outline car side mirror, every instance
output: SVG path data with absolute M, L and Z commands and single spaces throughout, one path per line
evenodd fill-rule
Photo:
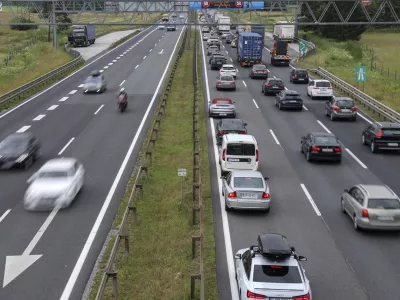
M 349 192 L 348 189 L 344 189 L 344 192 L 347 193 Z
M 36 179 L 37 175 L 37 173 L 35 173 L 27 180 L 27 184 L 29 184 Z
M 240 254 L 235 254 L 234 258 L 237 259 L 241 259 L 242 257 L 242 255 Z
M 264 177 L 264 180 L 268 181 L 270 178 L 268 177 Z
M 307 258 L 303 256 L 298 256 L 298 260 L 301 261 L 307 261 Z

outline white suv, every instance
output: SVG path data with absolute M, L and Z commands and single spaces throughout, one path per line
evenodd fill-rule
M 220 74 L 223 75 L 228 75 L 233 76 L 234 79 L 236 79 L 237 74 L 237 70 L 233 65 L 229 64 L 224 64 L 220 70 Z
M 321 80 L 318 79 L 314 80 L 310 80 L 307 89 L 307 95 L 311 97 L 311 99 L 318 98 L 327 98 L 331 99 L 333 95 L 333 91 L 331 83 L 327 80 Z

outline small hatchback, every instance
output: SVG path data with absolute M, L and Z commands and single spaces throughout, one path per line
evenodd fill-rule
M 332 97 L 332 100 L 328 101 L 325 106 L 325 115 L 329 117 L 330 117 L 331 121 L 333 121 L 337 119 L 349 119 L 353 121 L 356 121 L 357 117 L 357 109 L 355 103 L 351 98 L 343 97 Z
M 309 76 L 307 71 L 306 70 L 298 69 L 294 69 L 296 70 L 292 70 L 290 74 L 290 82 L 297 83 L 303 83 L 308 84 L 309 82 Z
M 263 94 L 264 92 L 264 95 L 273 94 L 277 95 L 276 94 L 285 89 L 285 86 L 282 80 L 278 78 L 268 78 L 267 80 L 263 82 L 262 91 Z
M 219 90 L 231 90 L 235 91 L 236 89 L 236 83 L 233 76 L 229 75 L 218 74 L 216 84 L 216 89 Z

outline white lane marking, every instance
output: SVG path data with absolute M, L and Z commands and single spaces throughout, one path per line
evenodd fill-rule
M 4 118 L 6 116 L 24 105 L 25 105 L 56 86 L 73 76 L 79 72 L 86 69 L 89 66 L 105 56 L 119 48 L 127 43 L 131 42 L 131 40 L 137 37 L 138 37 L 138 35 L 142 34 L 151 28 L 150 26 L 137 35 L 126 41 L 95 59 L 81 68 L 67 76 L 41 92 L 23 102 L 11 109 L 1 115 L 0 114 L 0 119 Z M 147 37 L 157 29 L 154 29 L 146 35 L 143 39 Z
M 294 66 L 290 65 L 289 65 L 292 69 L 296 70 L 296 68 Z
M 140 66 L 138 65 L 134 68 L 136 69 Z
M 110 67 L 108 66 L 104 66 L 103 69 L 108 69 Z
M 227 54 L 230 54 L 228 53 L 230 52 L 226 51 Z
M 110 66 L 111 66 L 114 64 L 112 63 L 107 64 Z
M 94 114 L 95 115 L 97 115 L 100 110 L 104 107 L 104 104 L 102 105 L 98 108 Z
M 331 132 L 321 121 L 317 120 L 318 123 L 326 132 L 331 133 Z
M 40 114 L 42 115 L 38 115 L 35 119 L 34 117 L 33 121 L 39 121 L 45 117 L 47 115 Z
M 244 80 L 242 80 L 242 81 L 245 86 L 246 88 L 247 86 Z
M 116 59 L 118 60 L 122 57 L 118 57 Z
M 50 111 L 54 110 L 60 105 L 53 105 L 51 106 L 46 110 Z
M 70 97 L 64 97 L 60 99 L 59 102 L 64 102 Z
M 311 205 L 316 213 L 317 215 L 321 217 L 321 214 L 318 208 L 313 199 L 308 191 L 306 187 L 302 182 L 300 185 L 307 198 L 311 204 Z
M 255 99 L 252 99 L 252 100 L 254 103 L 256 107 L 256 108 L 260 108 L 259 107 L 256 102 Z
M 159 41 L 160 43 L 161 39 L 159 39 Z
M 225 207 L 224 199 L 221 196 L 222 187 L 221 182 L 220 175 L 221 177 L 221 171 L 218 163 L 219 159 L 218 154 L 218 149 L 216 143 L 216 139 L 214 119 L 210 117 L 210 123 L 212 135 L 213 144 L 214 148 L 215 166 L 216 170 L 217 170 L 218 194 L 220 198 L 221 213 L 223 229 L 228 272 L 230 284 L 231 292 L 231 300 L 238 300 L 239 298 L 235 277 L 235 273 L 233 255 L 232 245 L 230 232 L 229 225 L 229 221 L 224 207 Z M 203 65 L 204 77 L 206 86 L 207 96 L 208 103 L 210 103 L 210 93 L 206 63 L 206 59 L 204 49 L 204 45 L 202 42 L 201 44 L 203 60 Z
M 80 84 L 78 87 L 78 88 L 82 88 L 84 85 L 85 84 Z
M 61 155 L 74 140 L 76 138 L 74 137 L 70 139 L 68 143 L 64 146 L 58 154 L 59 155 Z
M 116 60 L 111 61 L 114 63 L 118 61 Z
M 303 109 L 307 111 L 308 111 L 308 108 L 307 107 L 303 105 Z
M 19 130 L 15 131 L 18 133 L 22 133 L 28 130 L 31 126 L 25 126 L 21 127 Z
M 345 149 L 353 158 L 355 160 L 360 164 L 360 166 L 364 168 L 365 169 L 369 168 L 353 153 L 350 149 L 346 148 Z
M 144 56 L 143 59 L 144 60 L 147 56 Z
M 11 209 L 8 209 L 8 210 L 4 212 L 2 216 L 0 218 L 0 223 L 4 220 L 6 216 L 10 213 Z
M 359 116 L 367 122 L 367 123 L 372 124 L 373 122 L 363 115 L 358 112 L 357 113 L 358 117 Z
M 288 90 L 288 88 L 286 87 L 283 88 L 286 90 Z
M 154 46 L 157 46 L 157 44 L 156 42 Z
M 232 58 L 230 58 L 231 62 L 233 62 Z
M 120 84 L 119 86 L 122 86 L 125 82 L 127 80 L 123 80 Z
M 128 163 L 136 144 L 153 105 L 156 99 L 161 86 L 166 75 L 172 60 L 176 51 L 177 46 L 184 30 L 181 31 L 166 67 L 147 109 L 145 113 L 134 138 L 130 146 L 119 170 L 101 209 L 82 250 L 75 266 L 60 298 L 60 300 L 69 300 L 69 298 L 82 268 L 101 224 L 119 183 Z
M 75 94 L 75 93 L 79 90 L 73 90 L 68 93 L 71 95 Z
M 150 49 L 149 52 L 150 52 L 154 49 Z
M 102 73 L 105 71 L 103 70 L 98 71 L 101 73 Z
M 272 129 L 269 129 L 269 130 L 277 145 L 280 145 L 280 143 Z

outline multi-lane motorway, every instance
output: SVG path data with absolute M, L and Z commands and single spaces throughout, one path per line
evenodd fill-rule
M 42 142 L 42 158 L 28 171 L 0 172 L 0 254 L 2 265 L 0 278 L 4 275 L 0 292 L 0 299 L 15 300 L 80 299 L 99 253 L 112 223 L 146 130 L 163 81 L 182 33 L 182 26 L 178 26 L 176 32 L 166 32 L 153 26 L 111 51 L 99 54 L 83 68 L 38 95 L 0 115 L 0 139 L 16 131 L 32 131 Z M 28 212 L 23 209 L 22 200 L 27 187 L 26 180 L 47 160 L 58 156 L 75 157 L 82 162 L 86 170 L 86 179 L 84 188 L 71 207 L 54 214 L 35 212 Z M 81 87 L 86 78 L 93 69 L 102 70 L 108 82 L 106 92 L 98 95 L 83 95 Z M 129 96 L 129 107 L 122 115 L 117 109 L 116 94 L 124 86 Z M 28 246 L 34 246 L 29 256 L 21 256 Z M 5 267 L 6 261 L 11 264 Z
M 272 208 L 269 214 L 250 212 L 225 212 L 221 191 L 220 170 L 218 164 L 218 153 L 215 141 L 214 119 L 209 120 L 208 133 L 210 160 L 213 183 L 212 190 L 213 196 L 219 293 L 220 299 L 238 299 L 233 262 L 233 254 L 240 249 L 256 243 L 257 235 L 266 232 L 278 232 L 286 235 L 299 253 L 309 259 L 304 265 L 312 286 L 314 298 L 327 300 L 382 299 L 399 300 L 400 264 L 397 256 L 400 251 L 399 233 L 371 232 L 356 232 L 353 228 L 351 219 L 340 211 L 340 197 L 343 190 L 359 183 L 387 184 L 400 195 L 400 186 L 397 185 L 400 162 L 397 155 L 385 154 L 372 154 L 367 146 L 361 146 L 361 131 L 372 121 L 361 112 L 357 122 L 331 122 L 329 118 L 324 116 L 325 101 L 313 100 L 307 97 L 306 86 L 289 82 L 289 74 L 293 67 L 274 67 L 269 64 L 270 57 L 268 49 L 272 47 L 273 41 L 267 38 L 263 58 L 270 71 L 269 76 L 281 78 L 289 89 L 299 91 L 304 101 L 304 108 L 303 112 L 279 111 L 274 104 L 274 98 L 261 93 L 262 81 L 248 78 L 248 69 L 240 67 L 236 61 L 236 50 L 225 44 L 220 50 L 239 71 L 236 81 L 238 90 L 234 92 L 217 91 L 215 87 L 217 71 L 211 71 L 207 60 L 203 63 L 205 95 L 208 101 L 216 97 L 228 97 L 236 102 L 237 117 L 246 121 L 249 134 L 254 135 L 257 140 L 260 151 L 260 160 L 259 169 L 265 176 L 269 176 L 272 199 Z M 308 163 L 300 151 L 300 137 L 312 131 L 321 132 L 331 132 L 338 136 L 345 148 L 342 164 Z M 203 59 L 206 45 L 203 41 L 202 51 Z M 297 54 L 291 48 L 290 53 L 293 57 Z M 208 103 L 204 107 L 208 111 Z

